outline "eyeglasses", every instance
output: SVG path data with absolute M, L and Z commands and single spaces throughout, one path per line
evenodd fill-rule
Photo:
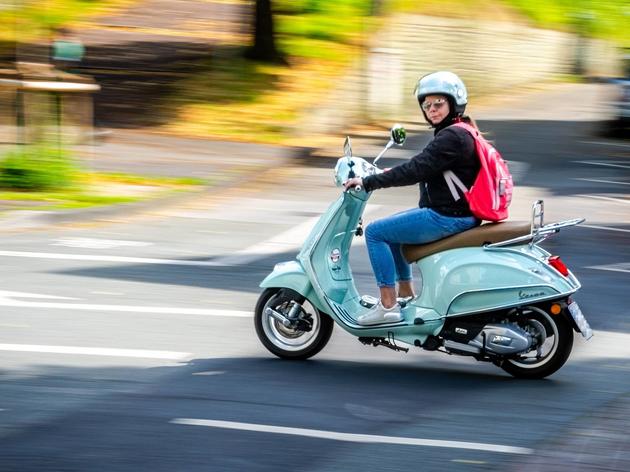
M 427 112 L 432 108 L 430 107 L 435 106 L 436 109 L 440 109 L 446 102 L 447 104 L 447 100 L 443 98 L 439 98 L 431 102 L 426 100 L 422 102 L 421 107 L 425 112 Z

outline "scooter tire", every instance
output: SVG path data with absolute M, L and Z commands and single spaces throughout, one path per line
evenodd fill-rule
M 254 322 L 257 335 L 262 344 L 273 354 L 283 359 L 296 360 L 304 360 L 314 356 L 324 348 L 330 339 L 334 325 L 332 318 L 307 302 L 310 307 L 309 313 L 313 320 L 313 332 L 288 331 L 276 320 L 265 314 L 266 308 L 270 306 L 275 309 L 293 300 L 300 301 L 304 299 L 300 294 L 290 289 L 282 288 L 268 288 L 263 291 L 258 300 L 255 310 Z M 304 340 L 300 340 L 301 336 L 305 336 Z
M 524 367 L 512 360 L 504 360 L 499 366 L 506 372 L 517 378 L 524 379 L 541 379 L 550 376 L 562 367 L 568 359 L 572 350 L 574 338 L 572 325 L 564 313 L 557 315 L 551 315 L 545 312 L 547 316 L 547 320 L 554 324 L 557 331 L 558 340 L 555 352 L 540 366 Z

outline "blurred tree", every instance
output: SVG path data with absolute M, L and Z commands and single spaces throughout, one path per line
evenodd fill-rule
M 285 57 L 278 48 L 276 44 L 273 23 L 273 16 L 271 0 L 256 0 L 255 4 L 254 25 L 254 45 L 248 49 L 246 53 L 247 58 L 268 62 L 285 63 Z

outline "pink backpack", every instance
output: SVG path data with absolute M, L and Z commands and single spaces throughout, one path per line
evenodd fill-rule
M 506 163 L 495 148 L 483 138 L 480 132 L 471 125 L 461 122 L 457 122 L 452 126 L 458 126 L 467 130 L 475 140 L 477 154 L 481 165 L 479 173 L 470 189 L 465 186 L 452 170 L 444 171 L 444 177 L 453 197 L 457 201 L 461 198 L 456 188 L 462 191 L 468 202 L 473 215 L 479 219 L 496 222 L 506 219 L 508 215 L 508 207 L 511 201 L 513 189 L 513 180 Z

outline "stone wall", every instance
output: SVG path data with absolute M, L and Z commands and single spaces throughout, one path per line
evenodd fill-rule
M 356 67 L 348 74 L 326 109 L 319 110 L 312 118 L 314 126 L 324 126 L 328 132 L 362 121 L 413 121 L 418 119 L 418 107 L 412 95 L 418 77 L 436 70 L 450 70 L 460 75 L 467 85 L 471 96 L 510 93 L 513 89 L 533 83 L 545 81 L 573 71 L 578 47 L 575 36 L 567 33 L 533 28 L 513 23 L 460 20 L 407 14 L 391 17 L 385 28 L 372 38 L 373 47 L 367 60 L 357 62 Z M 585 75 L 607 77 L 619 75 L 620 53 L 614 46 L 603 41 L 587 41 L 583 49 Z

